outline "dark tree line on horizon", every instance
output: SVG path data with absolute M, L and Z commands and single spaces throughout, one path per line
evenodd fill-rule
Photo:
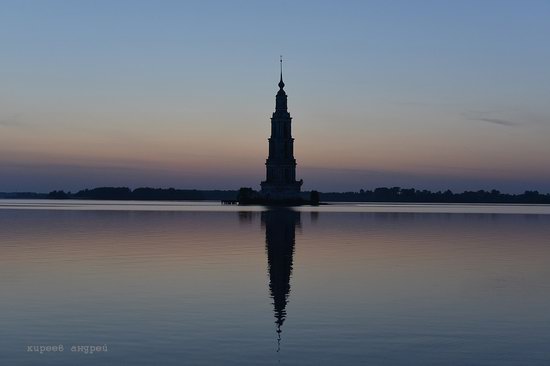
M 502 193 L 498 190 L 484 191 L 486 190 L 470 191 L 465 191 L 461 193 L 454 193 L 450 190 L 433 192 L 426 190 L 419 190 L 412 188 L 405 188 L 395 187 L 389 188 L 382 187 L 372 190 L 364 190 L 362 189 L 358 192 L 339 192 L 321 193 L 321 201 L 362 202 L 400 202 L 423 203 L 527 203 L 550 204 L 550 194 L 542 194 L 537 191 L 526 191 L 521 194 L 512 194 Z
M 426 190 L 419 190 L 412 188 L 405 188 L 395 187 L 389 188 L 382 187 L 372 190 L 361 190 L 357 192 L 330 192 L 320 193 L 320 200 L 326 202 L 400 202 L 423 203 L 517 203 L 550 204 L 550 194 L 542 194 L 537 191 L 526 191 L 521 194 L 508 194 L 495 190 L 487 191 L 483 190 L 473 191 L 465 191 L 461 193 L 455 193 L 450 190 L 433 192 Z M 101 187 L 99 188 L 81 190 L 75 193 L 60 191 L 53 191 L 43 197 L 53 199 L 82 199 L 115 200 L 237 200 L 238 190 L 203 190 L 147 188 L 137 188 L 133 190 L 127 187 Z M 305 199 L 309 198 L 311 192 L 302 192 Z
M 98 188 L 81 190 L 74 194 L 69 192 L 59 191 L 53 191 L 48 194 L 48 198 L 57 199 L 75 199 L 120 200 L 229 200 L 234 199 L 237 195 L 237 191 L 229 190 L 194 190 L 181 189 L 167 188 L 169 189 L 143 187 L 132 190 L 127 187 L 100 187 Z

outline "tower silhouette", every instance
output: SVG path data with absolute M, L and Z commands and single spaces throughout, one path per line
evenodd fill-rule
M 291 132 L 291 123 L 292 119 L 287 109 L 287 95 L 284 89 L 285 85 L 283 81 L 282 68 L 282 57 L 279 62 L 281 68 L 280 73 L 279 90 L 276 95 L 276 104 L 275 111 L 271 118 L 271 135 L 269 139 L 269 153 L 266 162 L 266 180 L 261 183 L 261 192 L 264 197 L 271 200 L 278 200 L 299 199 L 302 180 L 296 181 L 296 162 L 293 151 L 294 139 Z

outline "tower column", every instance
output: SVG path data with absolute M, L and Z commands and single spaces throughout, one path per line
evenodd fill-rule
M 293 152 L 294 138 L 292 138 L 291 128 L 292 120 L 287 108 L 287 95 L 284 89 L 285 85 L 283 81 L 282 70 L 282 59 L 280 60 L 281 70 L 279 85 L 279 90 L 276 95 L 276 102 L 275 111 L 271 118 L 271 136 L 268 140 L 269 144 L 269 150 L 268 157 L 266 161 L 266 180 L 261 183 L 261 192 L 267 198 L 276 200 L 279 199 L 296 199 L 300 197 L 300 192 L 302 180 L 296 182 L 296 162 Z

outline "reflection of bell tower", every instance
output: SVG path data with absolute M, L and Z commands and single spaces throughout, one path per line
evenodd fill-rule
M 285 209 L 277 209 L 262 212 L 262 225 L 265 226 L 266 239 L 266 248 L 268 263 L 269 285 L 270 295 L 273 300 L 275 320 L 278 336 L 278 345 L 280 345 L 281 333 L 281 328 L 286 317 L 286 307 L 290 290 L 290 280 L 292 273 L 293 258 L 295 243 L 295 227 L 300 224 L 300 213 L 298 212 Z

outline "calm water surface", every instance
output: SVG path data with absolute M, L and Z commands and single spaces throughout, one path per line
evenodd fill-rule
M 0 365 L 446 365 L 550 365 L 550 206 L 536 206 L 344 204 L 313 208 L 267 210 L 261 207 L 220 206 L 216 203 L 187 203 L 0 200 Z M 71 352 L 71 346 L 107 346 L 107 351 L 90 354 Z M 64 352 L 28 352 L 27 346 L 64 345 Z

